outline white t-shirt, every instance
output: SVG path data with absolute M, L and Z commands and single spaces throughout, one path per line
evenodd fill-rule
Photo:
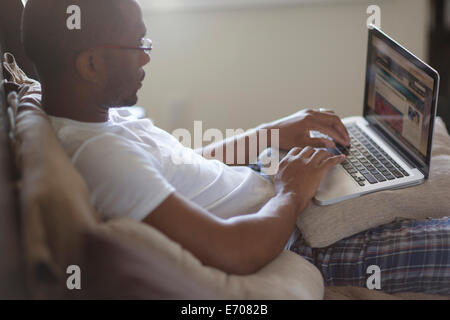
M 153 125 L 150 119 L 137 119 L 120 115 L 124 110 L 111 110 L 108 123 L 92 123 L 80 122 L 64 118 L 50 117 L 53 126 L 57 135 L 75 166 L 86 180 L 92 196 L 92 202 L 102 216 L 108 219 L 123 216 L 127 216 L 141 221 L 163 202 L 171 193 L 176 192 L 180 195 L 204 208 L 216 216 L 224 218 L 256 212 L 275 194 L 272 182 L 249 168 L 242 166 L 234 167 L 228 166 L 217 160 L 208 160 L 198 154 L 192 149 L 184 147 L 175 137 Z M 189 163 L 178 162 L 177 159 L 190 159 Z M 172 157 L 174 151 L 179 158 Z

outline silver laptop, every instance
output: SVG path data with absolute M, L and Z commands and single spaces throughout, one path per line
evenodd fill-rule
M 331 170 L 322 181 L 314 200 L 318 205 L 328 205 L 374 192 L 389 189 L 404 188 L 422 183 L 429 175 L 434 122 L 436 113 L 439 83 L 439 74 L 376 27 L 370 27 L 369 31 L 363 116 L 342 119 L 351 137 L 351 145 L 345 162 Z M 339 148 L 330 151 L 337 154 L 344 151 Z

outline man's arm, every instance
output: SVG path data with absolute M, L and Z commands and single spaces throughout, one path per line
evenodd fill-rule
M 260 127 L 248 130 L 244 133 L 225 139 L 225 140 L 213 143 L 203 148 L 195 150 L 196 152 L 209 159 L 216 159 L 230 166 L 247 165 L 251 163 L 256 163 L 257 157 L 263 150 L 260 147 L 260 140 L 266 141 L 265 148 L 271 147 L 272 143 L 271 139 L 272 135 L 272 130 L 261 125 Z M 227 156 L 230 151 L 233 153 L 233 157 Z M 256 149 L 252 152 L 249 151 L 252 147 Z
M 144 222 L 159 230 L 191 252 L 204 264 L 218 268 L 228 273 L 241 274 L 246 274 L 254 272 L 275 258 L 283 249 L 294 228 L 299 213 L 304 210 L 316 192 L 319 184 L 325 173 L 335 165 L 343 161 L 344 157 L 340 156 L 335 157 L 323 150 L 317 151 L 310 147 L 302 149 L 295 148 L 281 161 L 278 173 L 275 178 L 276 195 L 256 214 L 235 217 L 228 220 L 222 220 L 213 216 L 203 209 L 175 194 L 171 195 L 157 208 L 145 218 Z
M 143 221 L 162 232 L 196 256 L 203 264 L 214 267 L 233 274 L 247 274 L 255 272 L 279 254 L 283 248 L 293 230 L 299 208 L 295 199 L 287 193 L 280 193 L 273 198 L 256 214 L 237 217 L 227 220 L 217 218 L 203 209 L 175 194 L 171 195 Z
M 310 138 L 310 130 L 316 130 L 326 134 L 334 140 L 345 146 L 349 146 L 350 140 L 347 131 L 345 127 L 337 115 L 333 111 L 321 109 L 321 111 L 309 109 L 305 109 L 292 115 L 273 122 L 261 125 L 242 134 L 214 143 L 195 151 L 207 158 L 216 159 L 230 165 L 247 165 L 251 163 L 256 163 L 256 158 L 263 150 L 260 149 L 260 140 L 267 141 L 265 148 L 273 147 L 273 130 L 278 130 L 278 135 L 279 139 L 277 147 L 282 150 L 287 151 L 295 147 L 302 147 L 309 146 L 321 148 L 335 148 L 335 143 L 326 138 Z M 227 158 L 227 151 L 233 153 L 234 157 Z M 251 153 L 250 148 L 254 149 Z

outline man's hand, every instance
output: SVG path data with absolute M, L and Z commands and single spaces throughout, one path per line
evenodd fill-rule
M 279 129 L 279 148 L 283 150 L 289 150 L 295 147 L 302 147 L 309 146 L 321 148 L 335 148 L 335 144 L 331 140 L 324 138 L 310 138 L 310 131 L 315 130 L 327 135 L 337 142 L 344 146 L 350 146 L 350 139 L 347 131 L 344 125 L 336 114 L 330 110 L 321 109 L 320 110 L 305 109 L 287 117 L 268 124 L 263 125 L 259 128 L 266 129 Z
M 317 150 L 308 146 L 302 149 L 300 148 L 293 148 L 280 163 L 278 172 L 275 177 L 275 189 L 277 193 L 287 193 L 292 195 L 298 202 L 298 212 L 303 211 L 307 206 L 309 202 L 315 195 L 322 180 L 325 175 L 331 168 L 345 160 L 345 155 L 335 156 L 329 152 L 322 149 Z

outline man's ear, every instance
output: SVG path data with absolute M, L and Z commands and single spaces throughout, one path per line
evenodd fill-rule
M 100 85 L 102 84 L 104 78 L 103 71 L 103 61 L 94 51 L 90 50 L 86 50 L 78 54 L 76 58 L 76 69 L 79 75 L 86 81 Z

